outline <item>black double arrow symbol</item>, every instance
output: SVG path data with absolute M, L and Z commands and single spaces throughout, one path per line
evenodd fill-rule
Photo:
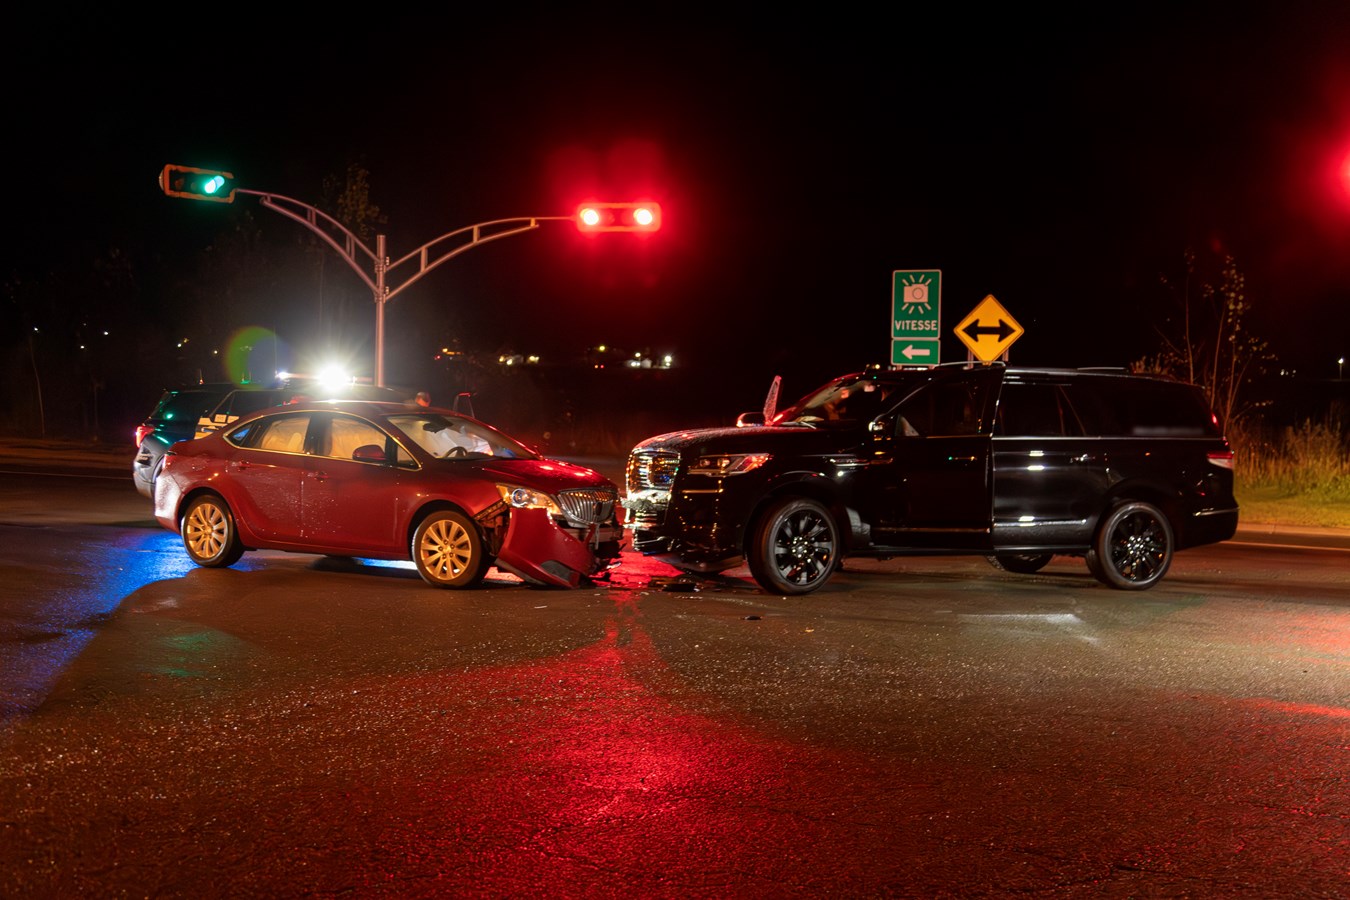
M 984 326 L 979 324 L 977 320 L 970 323 L 962 331 L 973 341 L 979 342 L 981 335 L 997 335 L 998 342 L 1003 342 L 1017 330 L 1000 318 L 996 326 Z

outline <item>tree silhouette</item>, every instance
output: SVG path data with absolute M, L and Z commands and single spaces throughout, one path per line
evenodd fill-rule
M 1134 370 L 1177 378 L 1201 386 L 1220 421 L 1229 427 L 1269 402 L 1252 398 L 1251 384 L 1275 361 L 1266 341 L 1252 331 L 1249 322 L 1252 305 L 1246 290 L 1246 278 L 1231 254 L 1224 253 L 1203 259 L 1190 247 L 1184 252 L 1180 272 L 1159 274 L 1160 295 L 1167 310 L 1156 330 L 1161 344 L 1157 353 L 1136 361 Z

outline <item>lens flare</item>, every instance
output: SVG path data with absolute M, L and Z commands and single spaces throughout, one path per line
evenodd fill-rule
M 229 379 L 239 385 L 271 382 L 277 372 L 288 367 L 289 348 L 270 330 L 257 326 L 247 326 L 235 332 L 231 337 L 226 348 L 225 361 L 226 373 Z

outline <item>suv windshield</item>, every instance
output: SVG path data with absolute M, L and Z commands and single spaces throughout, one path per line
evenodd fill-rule
M 860 423 L 872 420 L 928 378 L 926 371 L 915 371 L 910 373 L 889 372 L 884 379 L 873 373 L 854 374 L 837 379 L 823 386 L 784 411 L 775 421 L 776 425 L 801 425 L 825 429 L 848 427 L 855 427 Z

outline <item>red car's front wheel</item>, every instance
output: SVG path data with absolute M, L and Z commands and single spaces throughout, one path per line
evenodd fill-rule
M 445 588 L 460 588 L 471 587 L 481 582 L 491 564 L 474 521 L 464 514 L 451 510 L 442 510 L 431 514 L 419 524 L 412 540 L 412 556 L 419 574 L 430 585 Z

